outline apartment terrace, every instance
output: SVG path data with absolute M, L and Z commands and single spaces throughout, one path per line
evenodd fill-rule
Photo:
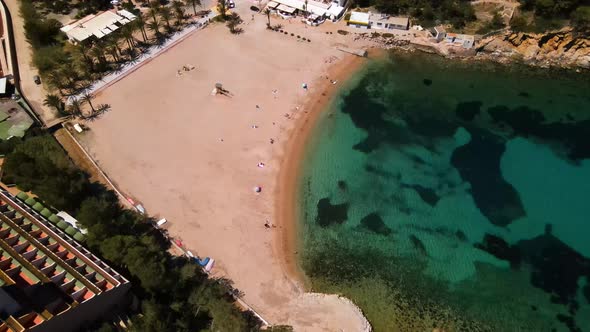
M 0 331 L 21 331 L 31 328 L 87 302 L 100 295 L 129 282 L 67 234 L 54 223 L 6 191 L 0 191 L 0 301 L 1 313 Z

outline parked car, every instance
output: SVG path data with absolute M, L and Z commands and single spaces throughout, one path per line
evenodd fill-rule
M 39 76 L 37 75 L 36 74 L 33 78 L 35 83 L 38 85 L 42 84 L 41 83 L 41 80 Z

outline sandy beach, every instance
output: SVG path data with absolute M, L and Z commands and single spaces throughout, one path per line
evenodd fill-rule
M 79 137 L 87 149 L 121 190 L 142 203 L 151 215 L 169 219 L 166 227 L 170 235 L 181 240 L 184 246 L 195 254 L 216 258 L 213 275 L 230 277 L 245 295 L 242 299 L 272 324 L 290 324 L 298 331 L 365 331 L 370 327 L 360 312 L 351 302 L 338 296 L 307 293 L 295 257 L 295 185 L 297 171 L 307 138 L 317 118 L 342 81 L 364 61 L 337 50 L 335 46 L 347 38 L 335 34 L 337 28 L 328 24 L 314 28 L 273 18 L 273 24 L 280 23 L 293 36 L 265 30 L 266 16 L 258 15 L 250 21 L 250 13 L 244 12 L 244 33 L 232 36 L 224 25 L 216 24 L 197 32 L 132 73 L 99 93 L 95 103 L 109 103 L 113 109 L 96 121 L 89 123 L 90 130 Z M 230 92 L 229 97 L 210 94 L 217 82 Z M 296 38 L 298 34 L 313 41 L 308 43 Z M 334 31 L 334 37 L 326 38 L 326 31 Z M 258 194 L 252 189 L 257 186 L 263 189 Z M 183 65 L 195 69 L 187 71 L 182 70 Z

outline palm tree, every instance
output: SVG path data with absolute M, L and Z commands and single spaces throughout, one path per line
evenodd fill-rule
M 105 56 L 106 48 L 104 44 L 104 43 L 100 42 L 95 43 L 94 47 L 90 50 L 91 55 L 97 59 L 103 69 L 106 65 L 107 61 Z
M 176 21 L 176 25 L 180 26 L 185 18 L 184 5 L 181 1 L 176 0 L 172 2 L 172 6 L 174 14 Z
M 82 117 L 81 107 L 81 103 L 77 98 L 73 98 L 72 97 L 70 106 L 69 106 L 67 111 L 73 116 L 77 116 Z
M 234 34 L 238 33 L 241 30 L 236 29 L 238 25 L 242 23 L 243 21 L 237 13 L 233 12 L 228 16 L 227 23 L 227 25 L 231 33 Z
M 58 90 L 58 91 L 61 96 L 65 96 L 64 89 L 66 88 L 67 84 L 67 80 L 64 76 L 63 77 L 59 71 L 52 71 L 48 73 L 47 73 L 45 77 L 48 84 L 52 87 Z
M 157 1 L 151 1 L 150 4 L 149 13 L 154 21 L 157 20 L 157 14 L 159 13 L 161 6 L 159 2 Z
M 161 26 L 161 24 L 159 21 L 155 20 L 156 21 L 152 21 L 147 24 L 147 28 L 155 34 L 157 40 L 161 40 L 160 39 L 161 34 L 159 30 Z
M 90 93 L 84 93 L 81 98 L 83 101 L 83 102 L 87 103 L 90 107 L 93 113 L 96 111 L 92 103 L 93 98 L 94 100 L 94 95 L 93 95 Z
M 201 0 L 188 0 L 189 2 L 192 6 L 194 11 L 194 15 L 197 15 L 196 9 L 196 5 L 197 6 L 201 7 L 202 3 L 201 4 Z
M 268 21 L 267 25 L 270 29 L 271 26 L 270 17 L 271 12 L 269 8 L 266 8 L 264 11 L 264 13 L 267 17 Z
M 165 6 L 160 9 L 160 17 L 163 19 L 166 24 L 167 31 L 170 32 L 172 31 L 172 28 L 170 24 L 170 20 L 172 16 L 171 11 L 169 7 L 168 7 Z
M 89 55 L 89 53 L 90 47 L 84 43 L 78 43 L 75 47 L 76 53 L 81 56 L 89 67 L 90 71 L 94 71 L 94 64 L 92 60 Z
M 227 12 L 227 5 L 226 0 L 218 0 L 217 8 L 221 16 L 221 18 L 225 20 L 227 17 L 226 10 Z
M 116 37 L 115 39 L 114 36 L 112 36 L 106 40 L 106 51 L 113 57 L 113 61 L 118 62 L 119 62 L 120 58 L 119 59 L 120 49 L 118 45 L 118 41 Z
M 133 38 L 133 31 L 131 25 L 126 25 L 121 28 L 121 34 L 128 44 L 129 50 L 131 53 L 133 50 L 134 45 Z
M 140 13 L 135 20 L 135 23 L 141 32 L 144 43 L 146 43 L 148 38 L 147 35 L 145 28 L 146 28 L 146 23 L 145 19 L 141 13 Z
M 53 108 L 59 113 L 63 113 L 64 109 L 64 104 L 62 100 L 58 95 L 52 94 L 47 94 L 43 102 L 43 105 L 49 107 Z

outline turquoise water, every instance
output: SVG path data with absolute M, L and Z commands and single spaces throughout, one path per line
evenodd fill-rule
M 377 331 L 432 331 L 435 327 L 448 331 L 590 331 L 590 81 L 583 75 L 482 63 L 455 62 L 424 54 L 393 54 L 387 58 L 372 62 L 345 86 L 319 124 L 305 160 L 300 185 L 301 224 L 300 231 L 300 263 L 316 291 L 344 294 L 358 304 Z

